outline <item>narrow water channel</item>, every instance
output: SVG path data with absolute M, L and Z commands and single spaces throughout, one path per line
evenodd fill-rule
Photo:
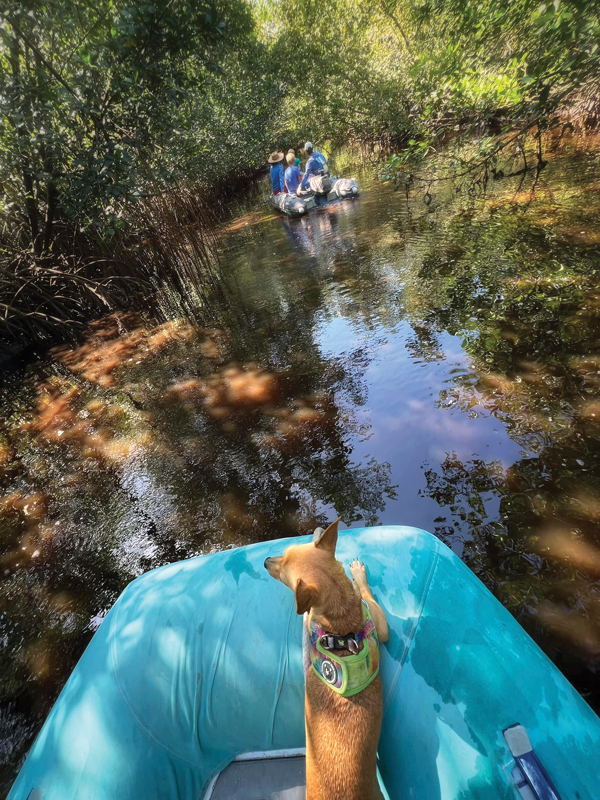
M 269 210 L 265 195 L 252 199 L 218 231 L 227 290 L 201 325 L 181 318 L 160 324 L 138 314 L 119 314 L 94 324 L 80 346 L 59 348 L 7 376 L 1 390 L 0 465 L 0 748 L 2 786 L 6 788 L 77 658 L 124 586 L 142 572 L 170 561 L 264 539 L 305 533 L 338 513 L 349 526 L 396 523 L 427 528 L 452 547 L 510 610 L 595 708 L 600 708 L 597 680 L 600 646 L 600 141 L 562 143 L 540 176 L 496 181 L 483 196 L 449 184 L 438 184 L 430 204 L 377 182 L 370 166 L 360 169 L 361 197 L 312 212 L 308 219 L 292 221 Z

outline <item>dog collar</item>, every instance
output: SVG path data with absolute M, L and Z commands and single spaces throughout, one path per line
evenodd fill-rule
M 363 626 L 357 633 L 343 636 L 327 633 L 312 619 L 312 615 L 308 618 L 310 664 L 320 679 L 334 691 L 347 698 L 359 693 L 373 681 L 379 672 L 379 644 L 375 627 L 367 603 L 362 600 Z M 334 654 L 334 649 L 349 649 L 353 655 L 343 657 Z

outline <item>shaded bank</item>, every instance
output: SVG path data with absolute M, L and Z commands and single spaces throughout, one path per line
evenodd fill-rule
M 240 174 L 261 164 L 270 143 L 272 110 L 279 92 L 271 79 L 267 48 L 260 42 L 252 9 L 237 0 L 218 0 L 209 7 L 199 0 L 169 2 L 168 9 L 101 0 L 92 8 L 80 0 L 51 1 L 29 8 L 11 0 L 0 11 L 0 189 L 0 339 L 23 344 L 72 336 L 86 322 L 111 310 L 131 306 L 134 294 L 142 307 L 155 289 L 181 290 L 181 277 L 193 271 L 197 290 L 214 279 L 207 251 L 206 207 L 197 200 L 229 174 Z

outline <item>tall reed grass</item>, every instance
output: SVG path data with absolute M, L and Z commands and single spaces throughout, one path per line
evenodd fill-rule
M 91 319 L 114 310 L 145 307 L 156 301 L 173 309 L 191 311 L 208 304 L 215 290 L 219 291 L 219 274 L 213 235 L 214 219 L 207 203 L 195 189 L 178 187 L 119 209 L 128 223 L 127 230 L 117 232 L 108 240 L 96 234 L 75 231 L 67 225 L 59 224 L 51 249 L 42 255 L 37 255 L 23 245 L 28 240 L 19 219 L 6 214 L 0 221 L 0 344 L 25 345 L 53 342 L 71 337 Z
M 574 125 L 588 131 L 596 129 L 600 126 L 600 77 L 595 76 L 585 82 L 567 101 L 564 108 L 560 109 L 561 116 L 571 120 Z

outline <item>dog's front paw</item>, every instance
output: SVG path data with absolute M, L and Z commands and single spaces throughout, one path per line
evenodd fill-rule
M 361 560 L 355 559 L 350 566 L 350 571 L 357 585 L 360 587 L 367 584 L 366 570 L 365 566 Z

